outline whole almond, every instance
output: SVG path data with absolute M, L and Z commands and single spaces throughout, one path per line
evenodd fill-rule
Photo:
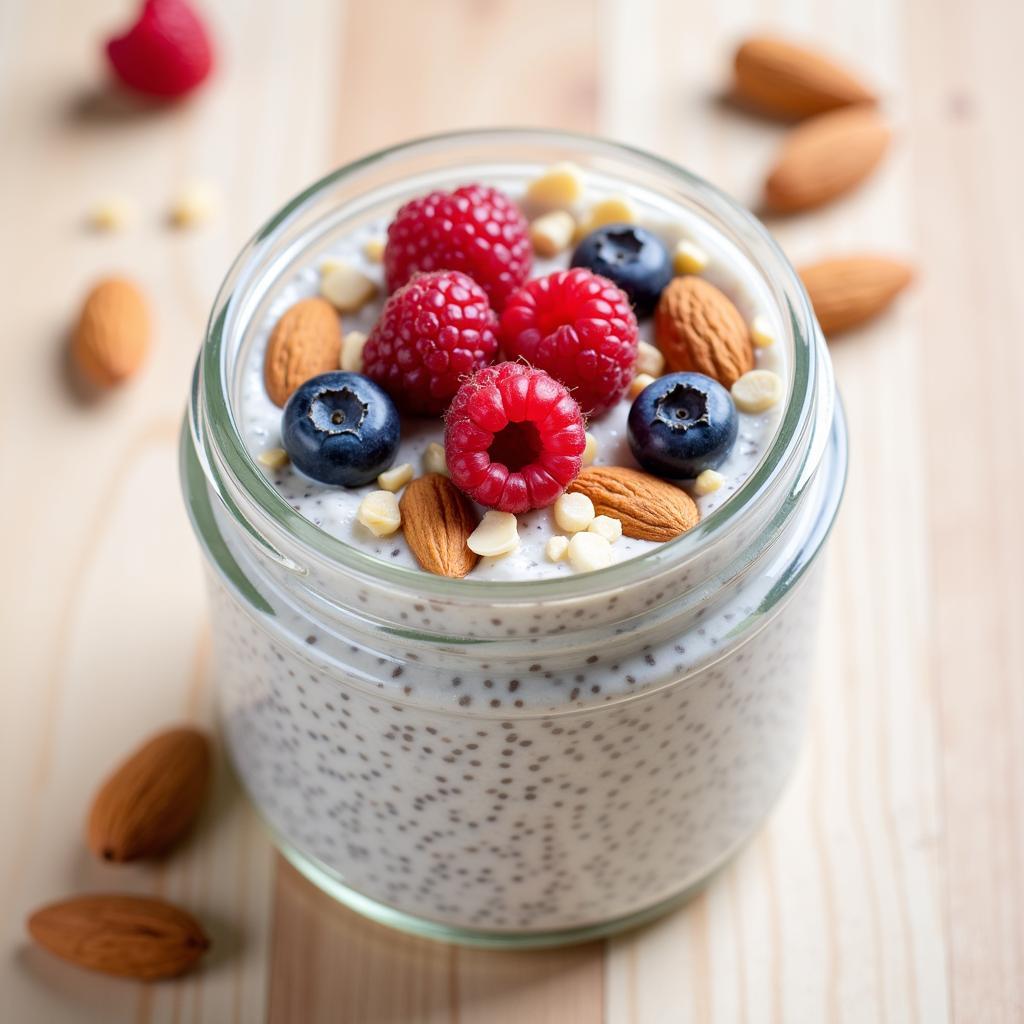
M 440 474 L 430 473 L 411 481 L 405 488 L 400 501 L 401 520 L 405 539 L 421 567 L 436 575 L 457 578 L 465 577 L 477 563 L 479 556 L 469 549 L 467 542 L 478 523 L 474 505 L 448 478 Z
M 197 815 L 208 787 L 211 767 L 210 745 L 205 735 L 194 728 L 181 727 L 164 731 L 151 738 L 115 770 L 102 785 L 94 798 L 87 824 L 87 844 L 95 855 L 109 861 L 120 862 L 160 855 L 172 846 L 191 826 Z
M 146 358 L 151 344 L 151 319 L 147 300 L 136 284 L 127 278 L 114 277 L 102 280 L 87 294 L 71 338 L 71 357 L 80 374 L 96 386 L 105 388 L 121 384 L 136 373 Z
M 664 480 L 632 468 L 609 466 L 591 466 L 583 470 L 567 490 L 585 494 L 592 501 L 596 513 L 618 519 L 626 536 L 642 540 L 667 541 L 687 531 L 699 522 L 699 512 L 695 503 L 687 493 Z
M 696 371 L 716 379 L 727 389 L 754 365 L 753 347 L 749 329 L 743 317 L 728 297 L 713 285 L 698 276 L 688 275 L 673 279 L 662 292 L 655 316 L 655 337 L 670 372 Z
M 853 104 L 875 102 L 876 97 L 854 74 L 817 50 L 798 45 L 776 36 L 762 35 L 746 39 L 737 50 L 734 59 L 734 92 L 737 98 L 763 113 L 784 118 L 802 118 Z
M 324 298 L 308 298 L 293 304 L 279 319 L 272 333 L 266 350 L 264 366 L 264 381 L 268 395 L 277 406 L 283 407 L 293 392 L 309 379 L 320 374 L 339 369 L 342 337 L 341 322 L 333 306 Z
M 913 267 L 902 261 L 871 255 L 859 255 L 821 261 L 801 267 L 798 271 L 810 298 L 817 318 L 826 336 L 832 336 L 867 321 L 885 309 L 913 279 Z
M 854 106 L 819 115 L 799 125 L 790 131 L 765 183 L 765 202 L 770 209 L 780 212 L 793 212 L 819 206 L 850 190 L 867 178 L 880 161 L 890 142 L 890 131 L 877 111 L 868 106 Z
M 84 968 L 109 974 L 144 980 L 152 980 L 176 976 L 192 968 L 210 946 L 210 941 L 197 921 L 188 913 L 160 899 L 127 895 L 85 895 L 50 904 L 33 913 L 27 921 L 28 932 L 38 944 L 53 954 Z

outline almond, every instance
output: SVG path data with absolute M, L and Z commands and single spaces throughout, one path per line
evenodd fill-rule
M 913 278 L 913 268 L 905 262 L 877 256 L 861 255 L 826 260 L 804 266 L 798 271 L 810 298 L 817 318 L 827 337 L 865 322 L 885 309 Z
M 816 116 L 791 130 L 765 183 L 765 201 L 770 209 L 780 212 L 792 212 L 819 206 L 850 190 L 867 178 L 880 161 L 890 142 L 890 131 L 877 111 L 864 105 L 837 110 Z
M 875 102 L 876 97 L 855 75 L 817 50 L 800 46 L 779 37 L 765 35 L 748 38 L 737 50 L 734 59 L 734 94 L 738 99 L 764 113 L 783 118 L 802 118 L 853 104 Z
M 87 844 L 95 855 L 109 861 L 121 862 L 163 854 L 190 828 L 197 815 L 208 787 L 211 765 L 210 745 L 204 734 L 194 728 L 181 727 L 164 731 L 150 739 L 116 769 L 100 788 L 94 799 L 87 824 Z
M 754 365 L 753 347 L 748 326 L 743 317 L 727 296 L 704 279 L 694 276 L 674 278 L 662 293 L 655 315 L 655 337 L 670 372 L 696 371 L 716 379 L 727 388 L 740 376 Z
M 584 469 L 569 487 L 569 491 L 582 493 L 590 498 L 598 515 L 608 516 L 620 520 L 624 536 L 643 540 L 667 541 L 691 529 L 700 520 L 697 506 L 688 494 L 666 481 L 641 471 L 623 467 L 594 466 Z
M 264 362 L 264 380 L 268 395 L 277 406 L 283 407 L 293 392 L 309 379 L 322 373 L 336 370 L 339 366 L 342 336 L 340 320 L 332 305 L 323 298 L 308 298 L 295 303 L 279 319 L 269 340 Z
M 465 577 L 476 564 L 479 556 L 469 549 L 467 542 L 478 522 L 473 504 L 446 476 L 431 472 L 414 480 L 405 487 L 399 506 L 405 539 L 421 567 L 436 575 L 457 578 Z
M 72 336 L 71 356 L 79 372 L 95 386 L 111 387 L 122 383 L 135 374 L 143 363 L 151 345 L 151 319 L 147 300 L 134 282 L 125 278 L 108 278 L 97 283 L 86 297 Z
M 142 980 L 152 980 L 179 975 L 193 967 L 211 944 L 199 923 L 191 915 L 160 899 L 126 895 L 88 895 L 68 899 L 43 907 L 32 914 L 27 923 L 29 933 L 38 944 L 53 954 L 87 969 Z

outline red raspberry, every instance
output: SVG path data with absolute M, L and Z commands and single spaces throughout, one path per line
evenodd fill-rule
M 415 275 L 406 285 L 390 296 L 363 349 L 363 372 L 383 387 L 405 412 L 438 416 L 447 407 L 464 377 L 493 362 L 496 354 L 498 318 L 491 308 L 484 290 L 469 277 L 459 272 L 445 271 Z
M 585 413 L 597 416 L 615 404 L 625 393 L 634 374 L 638 340 L 637 322 L 627 295 L 612 282 L 584 268 L 574 268 L 533 280 L 510 296 L 502 314 L 500 331 L 503 353 L 508 358 L 520 357 L 546 371 L 571 390 Z
M 551 505 L 580 472 L 585 444 L 584 420 L 579 407 L 563 386 L 542 371 L 519 363 L 506 362 L 483 369 L 461 386 L 446 415 L 445 444 L 447 463 L 453 482 L 471 498 L 485 506 L 507 512 L 518 513 Z
M 155 96 L 171 98 L 183 95 L 199 85 L 209 74 L 213 65 L 213 52 L 206 26 L 186 0 L 146 0 L 136 23 L 122 35 L 110 39 L 105 46 L 108 58 L 118 78 L 126 85 L 140 92 Z
M 401 286 L 417 271 L 456 270 L 466 273 L 485 289 L 494 308 L 500 311 L 509 293 L 525 281 L 532 267 L 532 253 L 526 220 L 512 201 L 497 189 L 478 185 L 466 185 L 450 193 L 437 191 L 405 203 L 389 226 L 384 260 L 387 288 L 392 291 Z

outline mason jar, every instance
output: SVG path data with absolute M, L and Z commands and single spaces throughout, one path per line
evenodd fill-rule
M 422 935 L 488 946 L 535 946 L 587 939 L 637 924 L 684 900 L 751 837 L 767 815 L 793 767 L 802 736 L 816 628 L 823 545 L 841 501 L 847 444 L 827 351 L 799 278 L 762 225 L 725 195 L 676 165 L 622 145 L 563 133 L 502 130 L 451 134 L 400 145 L 344 166 L 294 198 L 245 247 L 218 293 L 196 369 L 180 456 L 186 500 L 208 569 L 218 697 L 224 736 L 238 776 L 285 857 L 325 892 L 369 917 Z M 426 191 L 476 180 L 528 180 L 548 165 L 565 160 L 650 202 L 694 214 L 717 235 L 768 306 L 787 354 L 787 400 L 773 441 L 735 494 L 690 531 L 635 558 L 587 574 L 519 581 L 451 579 L 388 563 L 320 529 L 292 508 L 257 464 L 241 436 L 237 406 L 243 362 L 258 326 L 289 279 L 334 240 Z

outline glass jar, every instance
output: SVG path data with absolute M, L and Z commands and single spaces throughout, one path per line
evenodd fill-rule
M 217 298 L 197 367 L 182 448 L 183 488 L 209 571 L 217 683 L 224 732 L 238 775 L 287 859 L 325 891 L 370 917 L 423 935 L 484 945 L 523 946 L 581 940 L 637 924 L 681 901 L 741 847 L 766 816 L 793 766 L 801 738 L 818 599 L 818 557 L 837 510 L 845 476 L 846 442 L 826 348 L 797 275 L 759 222 L 717 190 L 671 163 L 621 145 L 562 133 L 502 130 L 446 135 L 410 143 L 359 160 L 313 185 L 274 216 L 239 256 Z M 688 533 L 632 560 L 590 574 L 517 582 L 446 579 L 388 564 L 320 530 L 292 509 L 261 471 L 242 441 L 235 412 L 241 365 L 257 325 L 290 277 L 336 239 L 429 189 L 479 180 L 527 180 L 550 163 L 572 159 L 589 175 L 667 209 L 688 209 L 713 227 L 779 322 L 789 352 L 788 401 L 777 434 L 761 462 L 733 497 Z

